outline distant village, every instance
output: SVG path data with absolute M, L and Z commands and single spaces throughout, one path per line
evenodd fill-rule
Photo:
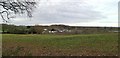
M 44 26 L 40 25 L 30 26 L 20 26 L 12 25 L 4 24 L 0 24 L 2 25 L 2 29 L 1 33 L 6 34 L 84 34 L 99 33 L 103 33 L 112 32 L 116 32 L 114 33 L 118 32 L 118 27 L 90 27 L 76 26 L 61 25 L 56 25 Z

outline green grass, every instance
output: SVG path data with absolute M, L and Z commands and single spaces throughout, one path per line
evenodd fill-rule
M 47 55 L 52 56 L 56 55 L 60 56 L 58 55 L 66 56 L 75 55 L 73 56 L 86 55 L 94 56 L 101 55 L 112 55 L 110 56 L 117 55 L 118 53 L 118 34 L 116 33 L 110 33 L 108 34 L 94 34 L 74 35 L 48 35 L 32 34 L 3 34 L 3 40 L 2 38 L 3 42 L 2 40 L 3 48 L 3 52 L 2 52 L 4 56 L 9 56 L 7 55 L 12 56 L 45 56 Z

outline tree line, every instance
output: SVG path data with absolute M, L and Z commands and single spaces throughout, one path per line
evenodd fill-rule
M 1 29 L 2 29 L 1 31 L 4 35 L 5 33 L 10 34 L 43 34 L 43 32 L 47 34 L 50 32 L 48 31 L 56 31 L 58 33 L 65 34 L 69 34 L 67 33 L 72 34 L 81 34 L 96 33 L 100 33 L 109 32 L 113 32 L 118 31 L 118 27 L 87 27 L 73 26 L 62 25 L 58 25 L 44 26 L 39 25 L 31 26 L 21 26 L 11 25 L 5 24 L 1 24 L 2 26 L 2 28 L 0 28 Z

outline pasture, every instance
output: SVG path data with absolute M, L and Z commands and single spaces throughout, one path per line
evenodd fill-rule
M 3 56 L 83 56 L 81 55 L 86 56 L 96 56 L 100 55 L 104 56 L 102 55 L 109 56 L 114 56 L 118 54 L 118 34 L 116 33 L 107 33 L 105 34 L 87 34 L 71 35 L 63 35 L 47 34 L 49 35 L 45 34 L 41 35 L 42 34 L 3 34 L 2 37 L 2 52 Z

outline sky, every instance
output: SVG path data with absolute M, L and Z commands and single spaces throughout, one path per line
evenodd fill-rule
M 23 25 L 44 25 L 59 24 L 63 24 L 73 26 L 102 26 L 107 27 L 105 26 L 112 27 L 118 27 L 118 4 L 119 0 L 40 0 L 37 5 L 33 12 L 32 11 L 33 17 L 31 18 L 26 17 L 26 15 L 15 15 L 17 16 L 16 18 L 12 18 L 10 22 L 9 22 L 10 24 Z

